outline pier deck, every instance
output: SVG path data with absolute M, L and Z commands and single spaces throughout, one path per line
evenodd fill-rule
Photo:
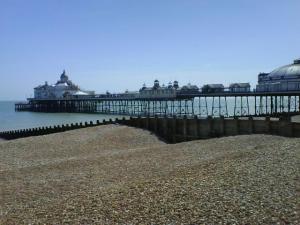
M 95 95 L 94 97 L 54 99 L 39 99 L 29 98 L 27 103 L 17 103 L 15 106 L 15 111 L 53 112 L 95 113 L 126 115 L 137 116 L 152 116 L 156 115 L 175 116 L 196 116 L 205 117 L 209 116 L 218 117 L 222 116 L 226 117 L 239 116 L 259 116 L 288 114 L 289 115 L 299 114 L 300 110 L 300 92 L 253 92 L 235 93 L 231 92 L 211 93 L 185 94 L 176 95 L 176 98 L 148 98 L 128 97 L 123 94 L 103 95 Z

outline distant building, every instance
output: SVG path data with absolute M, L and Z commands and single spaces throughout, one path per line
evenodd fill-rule
M 224 85 L 222 84 L 207 84 L 203 86 L 202 89 L 202 93 L 217 93 L 224 92 Z
M 175 81 L 173 86 L 170 82 L 168 86 L 163 86 L 161 87 L 158 80 L 155 80 L 154 83 L 153 87 L 146 87 L 145 83 L 142 88 L 139 91 L 139 97 L 142 98 L 172 98 L 176 97 L 176 89 L 178 89 L 179 88 L 178 83 L 179 82 Z
M 229 89 L 230 92 L 242 93 L 243 92 L 250 92 L 250 84 L 248 83 L 232 83 L 234 84 L 230 84 Z
M 139 91 L 139 98 L 174 98 L 178 95 L 183 94 L 195 94 L 199 93 L 199 88 L 195 85 L 191 85 L 190 83 L 181 87 L 179 86 L 178 81 L 170 82 L 169 82 L 167 86 L 164 85 L 160 86 L 159 81 L 155 79 L 153 87 L 148 87 L 144 84 L 142 88 Z
M 256 87 L 256 91 L 259 92 L 275 92 L 296 91 L 300 91 L 300 59 L 294 60 L 294 62 L 295 63 L 284 66 L 283 66 L 269 73 L 260 73 L 258 76 L 258 83 Z
M 189 82 L 188 84 L 181 87 L 179 91 L 180 94 L 198 94 L 199 92 L 199 88 L 195 85 L 191 85 Z
M 67 75 L 66 74 L 64 70 L 60 77 L 60 81 L 59 79 L 56 83 L 57 84 L 49 85 L 46 81 L 44 85 L 37 86 L 39 87 L 34 88 L 34 98 L 37 99 L 60 99 L 73 97 L 74 98 L 80 98 L 84 96 L 91 96 L 95 94 L 94 91 L 84 91 L 80 89 L 77 85 L 73 84 L 71 80 L 70 81 Z

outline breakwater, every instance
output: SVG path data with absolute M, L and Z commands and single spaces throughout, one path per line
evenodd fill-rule
M 116 120 L 114 121 L 111 119 L 107 121 L 104 119 L 101 123 L 98 119 L 96 122 L 90 121 L 91 122 L 77 123 L 66 124 L 54 126 L 37 127 L 37 128 L 24 129 L 8 131 L 0 132 L 0 138 L 2 138 L 8 140 L 27 137 L 45 135 L 53 133 L 57 133 L 71 130 L 83 128 L 95 126 L 110 124 L 112 124 L 116 122 Z
M 148 130 L 154 133 L 169 143 L 174 143 L 199 139 L 203 139 L 226 136 L 230 136 L 248 134 L 269 134 L 290 137 L 300 137 L 300 123 L 291 122 L 290 118 L 251 117 L 243 118 L 236 117 L 232 118 L 226 118 L 222 117 L 218 118 L 206 117 L 208 118 L 188 117 L 160 117 L 157 116 L 153 117 L 131 117 L 128 119 L 105 120 L 101 121 L 97 120 L 96 123 L 90 122 L 61 125 L 62 126 L 43 127 L 28 129 L 0 132 L 0 137 L 8 140 L 20 138 L 24 137 L 44 135 L 48 134 L 61 132 L 88 127 L 112 124 L 117 124 L 130 126 Z

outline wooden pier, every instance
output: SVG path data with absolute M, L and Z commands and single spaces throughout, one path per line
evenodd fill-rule
M 111 95 L 107 96 L 103 95 L 92 97 L 81 98 L 53 99 L 28 99 L 28 103 L 15 103 L 15 111 L 51 112 L 93 113 L 111 114 L 135 116 L 193 116 L 206 117 L 210 116 L 214 117 L 253 116 L 263 116 L 290 115 L 299 114 L 300 110 L 300 92 L 271 92 L 265 93 L 255 92 L 237 93 L 224 92 L 220 93 L 204 94 L 203 93 L 187 95 L 179 95 L 175 98 L 141 98 L 127 97 L 123 95 Z

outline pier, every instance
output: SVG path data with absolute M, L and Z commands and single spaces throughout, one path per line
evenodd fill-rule
M 27 103 L 15 103 L 15 111 L 51 112 L 91 113 L 109 114 L 135 116 L 176 116 L 180 117 L 185 116 L 191 117 L 193 116 L 206 117 L 210 116 L 214 117 L 255 116 L 269 116 L 292 115 L 299 114 L 300 110 L 300 91 L 290 92 L 254 92 L 236 93 L 228 92 L 214 93 L 182 94 L 172 98 L 142 98 L 131 96 L 127 96 L 123 94 L 105 95 L 99 95 L 83 97 L 79 98 L 73 97 L 61 99 L 38 99 L 30 98 Z

